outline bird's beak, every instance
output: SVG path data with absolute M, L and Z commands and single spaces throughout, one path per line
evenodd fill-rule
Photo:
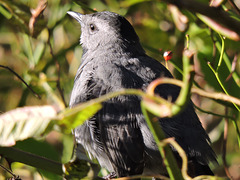
M 67 14 L 68 14 L 78 21 L 82 26 L 82 16 L 84 15 L 77 12 L 72 11 L 68 11 Z

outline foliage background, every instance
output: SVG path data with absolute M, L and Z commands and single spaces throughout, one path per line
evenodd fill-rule
M 30 9 L 36 9 L 39 2 L 38 0 L 0 0 L 0 65 L 8 66 L 23 78 L 35 92 L 41 96 L 40 100 L 12 73 L 6 69 L 0 68 L 0 112 L 3 113 L 18 107 L 48 104 L 58 106 L 63 106 L 54 99 L 52 94 L 62 101 L 61 95 L 65 96 L 64 101 L 68 104 L 75 74 L 80 63 L 82 50 L 79 44 L 80 25 L 65 13 L 69 10 L 85 13 L 91 13 L 93 9 L 100 11 L 106 10 L 118 13 L 126 17 L 134 27 L 147 53 L 164 64 L 164 60 L 162 55 L 164 51 L 173 51 L 173 58 L 168 64 L 170 70 L 176 78 L 181 79 L 181 73 L 177 72 L 176 67 L 182 68 L 182 52 L 186 44 L 185 34 L 189 34 L 190 40 L 189 48 L 195 52 L 194 61 L 196 74 L 194 79 L 204 90 L 212 92 L 223 92 L 207 62 L 209 62 L 216 68 L 220 54 L 214 43 L 221 42 L 219 35 L 202 22 L 195 14 L 182 10 L 182 14 L 178 14 L 171 6 L 159 1 L 135 0 L 102 0 L 83 0 L 79 1 L 53 0 L 48 1 L 47 8 L 37 17 L 32 37 L 29 30 L 29 21 L 32 16 Z M 73 142 L 71 135 L 54 130 L 44 136 L 17 142 L 16 146 L 21 149 L 38 154 L 63 163 L 68 162 L 71 157 Z M 219 166 L 211 165 L 217 176 L 226 176 L 222 160 L 222 152 L 224 121 L 223 117 L 197 111 L 201 121 L 213 143 L 213 147 L 218 156 Z M 239 147 L 235 128 L 229 119 L 227 150 L 226 158 L 230 173 L 235 179 L 240 179 L 240 158 Z M 228 107 L 228 115 L 236 118 L 239 128 L 239 113 L 235 109 L 219 103 L 193 94 L 192 99 L 197 106 L 207 111 L 223 115 Z M 13 163 L 13 172 L 23 179 L 62 179 L 58 176 L 20 163 Z M 239 55 L 240 45 L 239 41 L 225 39 L 225 52 L 228 56 L 231 64 L 239 80 L 240 66 Z M 239 82 L 233 80 L 224 61 L 219 71 L 219 75 L 230 95 L 240 98 L 239 87 Z M 0 168 L 0 179 L 12 176 Z M 228 2 L 223 2 L 223 6 L 228 8 L 230 12 L 237 14 Z M 53 94 L 46 90 L 43 81 L 47 82 L 52 90 Z M 174 14 L 179 18 L 187 18 L 188 21 L 175 21 Z M 183 25 L 183 31 L 178 30 L 177 25 Z M 6 162 L 2 157 L 1 164 L 7 166 Z M 203 4 L 208 4 L 208 0 L 201 0 Z

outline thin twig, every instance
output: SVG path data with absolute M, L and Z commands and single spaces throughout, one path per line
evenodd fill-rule
M 52 46 L 50 42 L 50 37 L 48 40 L 48 44 L 50 48 L 50 53 L 55 62 L 58 76 L 57 81 L 56 80 L 57 85 L 56 85 L 61 97 L 65 107 L 67 107 L 67 106 L 64 95 L 63 90 L 61 87 L 60 82 L 60 67 L 59 63 L 56 59 L 53 52 Z
M 0 163 L 0 167 L 6 171 L 14 177 L 17 177 L 13 172 L 2 165 Z
M 19 75 L 13 70 L 7 66 L 1 65 L 0 66 L 0 67 L 4 68 L 8 70 L 16 76 L 26 85 L 29 90 L 30 88 L 30 90 L 34 95 L 36 97 L 39 99 L 41 99 L 41 96 L 36 93 L 26 82 L 22 79 L 20 75 Z
M 204 113 L 215 116 L 225 118 L 234 119 L 234 117 L 233 116 L 225 115 L 218 114 L 208 111 L 205 110 L 201 108 L 194 104 L 193 104 L 196 109 L 203 113 Z

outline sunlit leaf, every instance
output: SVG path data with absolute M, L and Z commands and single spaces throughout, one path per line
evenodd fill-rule
M 92 116 L 99 110 L 101 109 L 102 105 L 99 103 L 95 103 L 91 101 L 90 102 L 84 103 L 77 106 L 71 109 L 67 109 L 60 114 L 59 116 L 62 120 L 61 119 L 58 123 L 62 128 L 62 130 L 66 133 L 70 133 L 72 130 L 73 129 L 82 124 L 88 119 Z
M 17 141 L 26 139 L 32 137 L 37 137 L 41 135 L 45 131 L 51 120 L 56 118 L 56 114 L 57 114 L 56 110 L 51 106 L 30 106 L 28 107 L 18 108 L 7 112 L 1 115 L 0 118 L 0 146 L 10 146 L 14 145 Z

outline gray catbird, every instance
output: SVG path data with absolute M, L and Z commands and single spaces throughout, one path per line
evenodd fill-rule
M 140 44 L 139 39 L 133 28 L 125 18 L 113 12 L 99 12 L 85 15 L 75 12 L 67 12 L 81 24 L 81 32 L 80 43 L 83 49 L 82 61 L 76 75 L 70 101 L 70 108 L 78 104 L 101 96 L 110 92 L 117 91 L 126 88 L 132 88 L 146 90 L 147 86 L 154 80 L 160 77 L 172 77 L 171 73 L 160 63 L 152 58 L 146 55 L 144 50 Z M 114 176 L 119 177 L 142 174 L 148 175 L 167 174 L 159 152 L 152 135 L 146 123 L 140 107 L 140 97 L 132 95 L 123 95 L 111 99 L 103 103 L 103 108 L 86 122 L 81 126 L 77 127 L 74 131 L 76 142 L 84 147 L 91 157 L 96 158 L 101 166 L 105 168 Z M 210 140 L 202 126 L 193 108 L 192 102 L 190 102 L 184 111 L 176 117 L 159 119 L 159 122 L 165 133 L 166 137 L 174 137 L 185 151 L 189 160 L 189 175 L 194 176 L 205 174 L 209 176 L 213 174 L 208 165 L 209 161 L 216 161 L 215 154 L 210 146 Z M 175 100 L 179 94 L 180 88 L 172 85 L 161 85 L 156 88 L 155 92 L 164 98 Z M 173 147 L 173 151 L 180 163 L 182 162 Z

